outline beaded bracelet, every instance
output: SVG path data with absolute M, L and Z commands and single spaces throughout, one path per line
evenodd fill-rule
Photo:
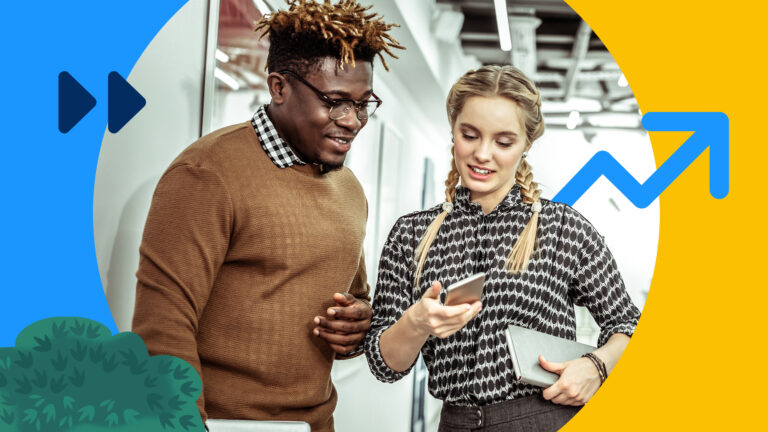
M 598 357 L 592 353 L 586 353 L 581 357 L 585 357 L 591 360 L 597 369 L 601 381 L 601 385 L 607 377 L 607 371 L 604 362 Z

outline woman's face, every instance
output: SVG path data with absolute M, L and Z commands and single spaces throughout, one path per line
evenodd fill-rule
M 471 201 L 480 203 L 487 214 L 503 200 L 515 183 L 515 174 L 522 155 L 530 146 L 527 144 L 525 132 L 517 103 L 504 97 L 491 97 L 473 96 L 466 101 L 463 109 L 457 117 L 453 127 L 455 162 L 461 178 L 462 185 L 470 190 Z

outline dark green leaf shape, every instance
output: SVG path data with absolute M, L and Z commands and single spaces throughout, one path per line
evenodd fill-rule
M 52 323 L 51 332 L 54 340 L 59 340 L 65 337 L 68 333 L 66 326 L 66 321 L 62 321 L 57 324 L 56 322 Z
M 149 375 L 145 376 L 144 385 L 147 388 L 151 388 L 156 386 L 157 384 L 157 377 Z
M 87 346 L 81 343 L 81 341 L 77 341 L 74 348 L 70 349 L 70 353 L 75 360 L 79 362 L 83 360 L 87 354 L 88 350 Z
M 56 417 L 56 411 L 54 405 L 50 404 L 48 404 L 43 410 L 43 414 L 44 414 L 46 419 L 46 423 L 50 423 L 54 421 Z
M 134 366 L 138 363 L 138 359 L 133 351 L 129 350 L 122 350 L 120 353 L 123 359 L 123 360 L 122 364 L 129 367 L 130 368 Z
M 23 394 L 29 394 L 32 390 L 32 384 L 28 377 L 24 376 L 21 378 L 16 378 L 13 380 L 17 383 L 16 393 Z
M 174 427 L 172 421 L 175 416 L 172 413 L 168 412 L 161 412 L 158 417 L 159 420 L 161 424 L 164 429 L 170 428 Z
M 91 339 L 94 339 L 99 337 L 102 336 L 102 328 L 104 327 L 98 324 L 89 324 L 88 327 L 86 336 Z
M 104 372 L 108 373 L 113 371 L 119 364 L 119 362 L 115 353 L 112 353 L 109 357 L 105 357 L 102 363 L 103 368 Z
M 170 373 L 171 369 L 172 361 L 169 359 L 164 359 L 159 362 L 158 363 L 158 371 L 160 375 L 166 375 Z
M 95 409 L 92 405 L 88 405 L 79 409 L 78 412 L 80 414 L 79 421 L 82 422 L 87 419 L 88 422 L 92 422 L 95 414 Z
M 194 417 L 190 415 L 184 415 L 186 416 L 181 416 L 178 421 L 179 421 L 180 426 L 184 428 L 186 430 L 190 430 L 190 428 L 194 428 L 196 426 L 195 424 Z
M 73 407 L 75 400 L 73 397 L 69 396 L 64 396 L 62 400 L 62 405 L 66 408 L 71 410 Z
M 143 374 L 147 372 L 146 366 L 149 360 L 145 360 L 138 363 L 130 368 L 130 372 L 135 375 L 139 375 Z
M 168 407 L 175 411 L 179 411 L 184 404 L 184 402 L 180 400 L 178 395 L 174 395 L 171 399 L 169 399 L 167 403 Z
M 109 427 L 115 426 L 119 422 L 119 418 L 117 414 L 115 413 L 110 413 L 106 418 L 106 422 Z
M 73 323 L 73 325 L 69 328 L 71 332 L 78 336 L 83 336 L 86 328 L 86 322 L 83 320 L 78 320 Z
M 52 347 L 52 343 L 48 335 L 44 335 L 44 337 L 43 338 L 33 337 L 37 344 L 33 349 L 39 352 L 48 352 L 50 351 Z
M 192 398 L 196 396 L 200 390 L 195 387 L 194 388 L 194 383 L 191 381 L 186 381 L 181 387 L 180 389 L 187 397 Z
M 136 418 L 139 414 L 140 413 L 132 409 L 126 409 L 123 413 L 123 417 L 126 424 L 132 424 L 136 423 Z
M 67 366 L 68 362 L 68 360 L 61 351 L 58 351 L 55 359 L 51 359 L 51 363 L 55 370 L 61 372 L 65 370 Z
M 7 386 L 8 382 L 8 381 L 4 373 L 2 372 L 0 372 L 0 388 Z
M 137 375 L 143 374 L 147 372 L 146 366 L 149 360 L 140 361 L 136 356 L 136 352 L 125 350 L 120 352 L 125 360 L 121 363 L 126 366 L 127 366 L 132 374 Z
M 69 380 L 71 384 L 77 387 L 82 387 L 84 383 L 85 377 L 85 372 L 76 367 L 74 368 L 73 369 L 73 374 L 69 376 L 68 377 Z
M 181 365 L 180 365 L 176 367 L 176 368 L 173 375 L 175 379 L 176 379 L 180 381 L 186 379 L 188 376 L 187 370 Z
M 16 397 L 14 393 L 7 392 L 2 394 L 2 400 L 4 405 L 8 406 L 12 406 L 16 405 L 17 401 Z
M 103 346 L 102 344 L 98 344 L 95 349 L 94 347 L 89 348 L 89 353 L 91 361 L 94 363 L 98 363 L 102 361 L 106 353 L 104 351 Z
M 35 377 L 32 381 L 32 383 L 36 386 L 41 389 L 46 387 L 48 382 L 47 375 L 47 373 L 43 370 L 35 369 L 34 372 Z
M 155 411 L 162 408 L 162 405 L 160 401 L 162 400 L 162 396 L 158 394 L 154 393 L 152 393 L 147 396 L 146 401 L 147 399 L 147 404 L 152 411 Z
M 34 359 L 33 360 L 33 355 L 31 352 L 17 351 L 18 359 L 14 363 L 20 367 L 27 369 L 32 367 Z
M 15 416 L 14 412 L 9 409 L 3 409 L 0 413 L 0 420 L 9 425 L 15 422 Z
M 57 394 L 64 390 L 68 386 L 67 382 L 67 378 L 65 375 L 61 375 L 57 378 L 51 378 L 50 383 L 50 388 L 53 393 Z

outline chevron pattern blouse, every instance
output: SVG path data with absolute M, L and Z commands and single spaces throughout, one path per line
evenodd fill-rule
M 600 327 L 599 345 L 603 345 L 613 333 L 632 334 L 641 313 L 629 297 L 615 262 L 602 237 L 584 217 L 567 205 L 542 199 L 536 247 L 527 271 L 517 275 L 509 273 L 503 268 L 509 251 L 531 216 L 531 206 L 522 202 L 519 186 L 513 187 L 507 197 L 489 214 L 484 215 L 479 204 L 470 202 L 468 189 L 458 186 L 454 209 L 445 219 L 429 251 L 419 285 L 414 287 L 414 251 L 425 231 L 441 210 L 440 206 L 402 216 L 392 228 L 382 253 L 374 299 L 372 326 L 363 344 L 370 369 L 380 381 L 393 382 L 404 377 L 411 369 L 398 373 L 389 368 L 381 357 L 379 337 L 402 316 L 406 309 L 419 300 L 435 279 L 445 287 L 477 272 L 486 273 L 481 312 L 460 331 L 445 339 L 430 337 L 420 350 L 430 373 L 428 384 L 431 395 L 453 405 L 466 406 L 483 405 L 531 395 L 542 390 L 536 387 L 515 382 L 504 331 L 508 325 L 514 324 L 572 340 L 576 340 L 576 323 L 574 305 L 586 306 Z

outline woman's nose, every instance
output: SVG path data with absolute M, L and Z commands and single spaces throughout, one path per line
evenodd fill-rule
M 480 145 L 475 149 L 474 155 L 476 159 L 480 162 L 485 162 L 490 161 L 491 157 L 491 142 L 485 141 L 481 141 Z

